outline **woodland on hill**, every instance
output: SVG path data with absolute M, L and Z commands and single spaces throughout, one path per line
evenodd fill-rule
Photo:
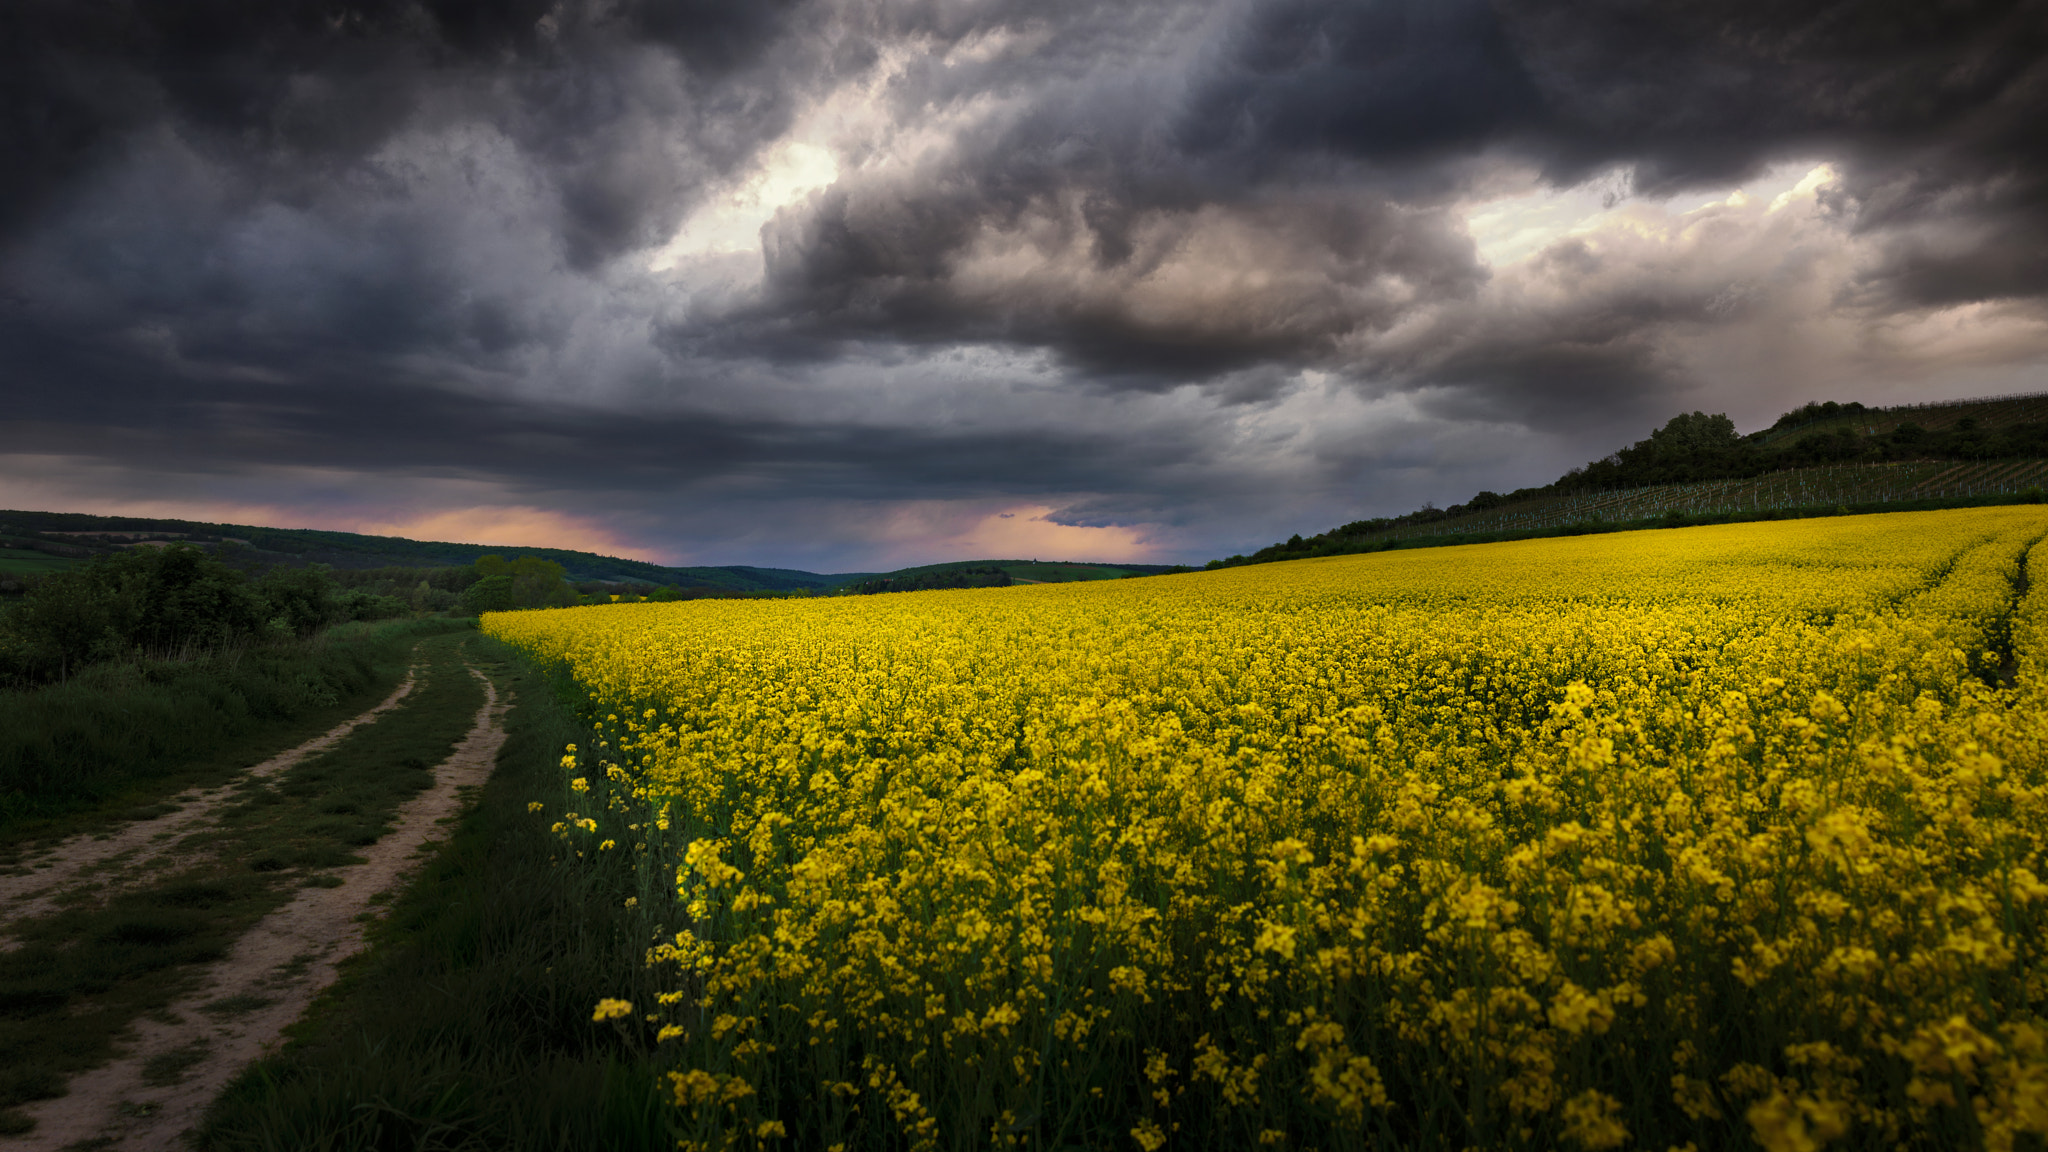
M 1908 461 L 1975 461 L 2048 458 L 2048 397 L 2026 397 L 1881 409 L 1854 402 L 1809 403 L 1784 414 L 1768 428 L 1743 436 L 1726 414 L 1682 413 L 1634 444 L 1572 470 L 1548 484 L 1502 494 L 1483 490 L 1466 502 L 1442 508 L 1429 505 L 1401 516 L 1357 520 L 1309 538 L 1297 535 L 1248 555 L 1210 562 L 1212 568 L 1354 552 L 1388 530 L 1433 525 L 1545 498 L 1657 486 L 1744 479 L 1791 470 Z

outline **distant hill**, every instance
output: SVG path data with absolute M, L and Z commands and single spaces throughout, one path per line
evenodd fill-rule
M 891 572 L 822 573 L 751 566 L 676 567 L 567 549 L 466 544 L 306 529 L 286 529 L 165 519 L 32 511 L 0 511 L 0 572 L 19 576 L 62 570 L 103 552 L 182 541 L 195 544 L 243 567 L 321 564 L 340 570 L 468 566 L 483 555 L 536 556 L 561 564 L 572 582 L 594 581 L 735 593 L 827 591 L 866 581 L 919 576 L 972 568 L 999 567 L 1019 584 L 1107 579 L 1185 570 L 1161 565 L 1118 565 L 1030 560 L 974 560 L 909 568 Z
M 876 573 L 825 574 L 754 566 L 678 567 L 566 549 L 468 544 L 306 529 L 286 529 L 153 518 L 0 510 L 0 571 L 43 570 L 114 549 L 184 540 L 250 566 L 324 564 L 339 570 L 465 566 L 485 555 L 532 555 L 562 564 L 571 581 L 599 581 L 749 592 L 825 589 Z
M 1725 415 L 1680 414 L 1644 440 L 1572 471 L 1547 485 L 1501 494 L 1483 491 L 1465 504 L 1355 522 L 1306 539 L 1298 535 L 1249 555 L 1211 562 L 1211 568 L 1352 553 L 1408 544 L 1471 541 L 1648 525 L 1714 522 L 1836 510 L 1874 510 L 2038 498 L 2048 483 L 2048 393 L 1878 408 L 1835 402 L 1808 404 L 1785 414 L 1768 428 L 1741 436 Z
M 964 561 L 912 567 L 878 575 L 897 579 L 972 569 L 1001 568 L 1016 583 L 1058 583 L 1121 578 L 1134 575 L 1156 575 L 1191 570 L 1183 566 L 1103 563 L 1009 559 Z

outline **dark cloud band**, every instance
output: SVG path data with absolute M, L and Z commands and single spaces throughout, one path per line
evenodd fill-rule
M 301 466 L 387 475 L 483 477 L 511 492 L 744 494 L 755 518 L 821 499 L 1047 501 L 1066 524 L 1179 524 L 1187 556 L 1273 538 L 1275 508 L 1398 512 L 1416 493 L 1453 501 L 1471 481 L 1513 488 L 1683 407 L 1767 417 L 1828 378 L 1964 387 L 1942 358 L 2011 375 L 2038 371 L 2048 264 L 2048 3 L 1910 3 L 1365 0 L 715 3 L 705 0 L 24 3 L 0 10 L 0 451 L 101 458 L 158 478 Z M 1625 206 L 1721 192 L 1794 163 L 1832 165 L 1786 207 L 1732 204 L 1545 240 L 1526 256 L 1492 258 L 1470 221 L 1476 205 L 1605 178 Z M 836 157 L 829 186 L 774 201 L 752 251 L 652 270 L 653 256 L 687 222 L 766 186 L 779 147 L 808 131 Z M 1966 349 L 1929 318 L 1981 308 L 2007 327 Z

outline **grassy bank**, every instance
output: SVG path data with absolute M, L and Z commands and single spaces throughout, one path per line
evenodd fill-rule
M 30 1121 L 15 1105 L 62 1095 L 68 1076 L 106 1061 L 121 1033 L 138 1017 L 160 1011 L 191 988 L 200 966 L 220 959 L 235 940 L 304 885 L 334 886 L 333 870 L 361 862 L 355 850 L 381 838 L 398 806 L 434 782 L 428 766 L 446 758 L 470 727 L 484 697 L 464 665 L 466 646 L 487 643 L 476 636 L 443 635 L 417 645 L 423 681 L 399 708 L 275 778 L 246 781 L 218 821 L 186 837 L 131 889 L 105 873 L 85 877 L 79 896 L 67 899 L 51 914 L 8 927 L 17 947 L 0 952 L 0 1134 L 27 1130 Z M 263 1006 L 264 1001 L 231 997 L 207 1008 L 224 1014 Z M 174 1082 L 181 1069 L 174 1061 L 159 1073 Z
M 12 838 L 45 832 L 51 820 L 217 776 L 297 743 L 368 707 L 399 679 L 410 647 L 422 637 L 470 628 L 469 621 L 422 620 L 342 625 L 303 642 L 257 647 L 184 661 L 129 661 L 92 667 L 57 685 L 0 694 L 0 834 Z
M 624 902 L 636 882 L 627 861 L 605 857 L 562 862 L 562 847 L 526 805 L 565 794 L 558 762 L 564 745 L 589 739 L 575 712 L 584 695 L 506 656 L 507 663 L 483 666 L 516 694 L 507 743 L 478 803 L 372 934 L 372 947 L 298 1030 L 287 1050 L 250 1068 L 216 1103 L 199 1143 L 207 1149 L 673 1149 L 651 1053 L 642 1031 L 592 1023 L 592 1006 L 603 997 L 629 995 L 651 1002 L 642 959 L 651 928 Z

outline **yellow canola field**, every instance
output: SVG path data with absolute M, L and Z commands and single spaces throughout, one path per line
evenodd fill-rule
M 683 602 L 490 615 L 484 627 L 541 660 L 564 662 L 591 697 L 601 738 L 569 753 L 549 820 L 584 867 L 630 856 L 655 944 L 640 1003 L 599 1007 L 660 1037 L 685 1147 L 1580 1148 L 2037 1147 L 2048 1126 L 2048 967 L 2043 964 L 2048 793 L 2048 577 L 2048 509 L 2018 507 L 1725 526 L 1388 553 L 1105 583 L 805 600 Z

